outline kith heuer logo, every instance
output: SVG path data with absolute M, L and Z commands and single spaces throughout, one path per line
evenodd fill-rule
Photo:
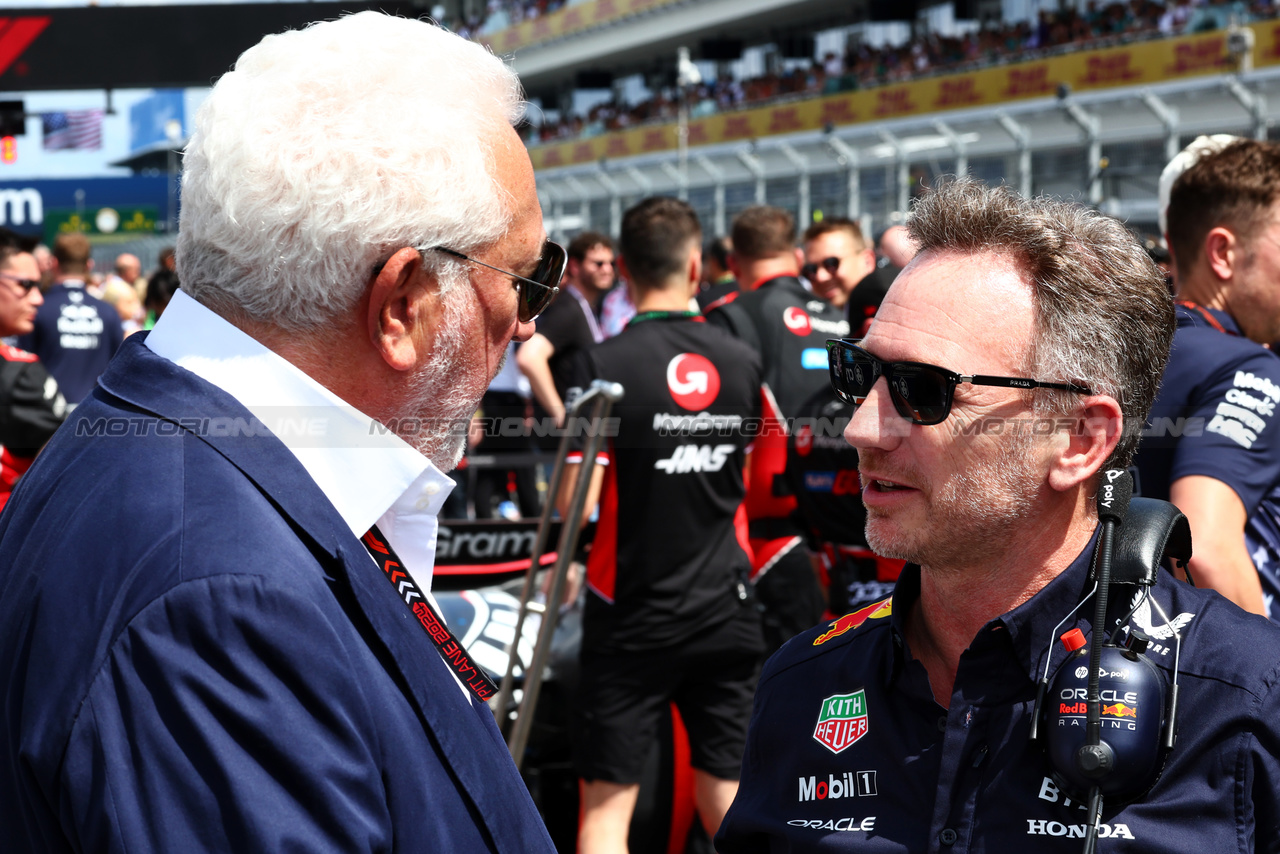
M 677 356 L 668 363 L 666 375 L 669 389 L 675 402 L 684 409 L 695 412 L 701 411 L 715 400 L 720 389 L 720 379 L 715 366 L 706 358 L 697 354 L 685 353 Z
M 838 754 L 855 743 L 867 734 L 869 727 L 865 694 L 864 689 L 850 694 L 833 696 L 825 699 L 822 704 L 818 721 L 813 737 L 834 753 Z
M 791 306 L 784 310 L 783 321 L 787 329 L 798 336 L 806 337 L 813 331 L 810 317 L 802 308 Z

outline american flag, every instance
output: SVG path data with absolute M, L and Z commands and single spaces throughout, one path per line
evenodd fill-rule
M 43 133 L 43 149 L 51 150 L 100 149 L 102 144 L 102 131 L 103 111 L 99 109 L 77 111 L 42 113 Z

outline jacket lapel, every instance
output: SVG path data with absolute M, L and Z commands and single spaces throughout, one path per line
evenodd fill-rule
M 263 430 L 209 430 L 210 418 L 243 419 L 243 424 L 253 425 L 253 415 L 230 395 L 146 348 L 140 334 L 129 337 L 99 382 L 103 390 L 138 409 L 186 427 L 221 454 L 263 492 L 304 537 L 334 583 L 335 596 L 346 593 L 373 630 L 368 642 L 382 645 L 380 659 L 398 671 L 391 676 L 406 689 L 406 696 L 436 744 L 500 850 L 515 852 L 529 850 L 531 842 L 521 830 L 529 830 L 530 818 L 541 825 L 487 706 L 476 701 L 469 702 L 428 637 L 356 537 L 291 452 L 279 439 Z

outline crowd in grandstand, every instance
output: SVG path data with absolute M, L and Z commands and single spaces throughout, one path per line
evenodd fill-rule
M 1168 0 L 1130 0 L 1102 5 L 1091 0 L 1084 10 L 1040 11 L 1037 22 L 1004 22 L 990 18 L 968 33 L 951 37 L 923 32 L 899 46 L 852 45 L 844 57 L 828 51 L 823 57 L 744 80 L 724 75 L 695 86 L 687 95 L 691 117 L 696 118 L 739 107 L 754 106 L 785 98 L 852 91 L 939 73 L 950 73 L 1072 50 L 1221 29 L 1231 24 L 1276 16 L 1278 10 L 1273 0 Z M 585 116 L 567 113 L 554 118 L 530 117 L 537 123 L 525 129 L 526 140 L 543 142 L 597 135 L 649 122 L 675 120 L 679 108 L 678 93 L 667 88 L 634 105 L 617 98 L 593 106 Z
M 488 0 L 480 17 L 471 16 L 455 22 L 446 21 L 454 31 L 466 38 L 470 38 L 485 33 L 489 33 L 555 12 L 566 4 L 563 0 Z

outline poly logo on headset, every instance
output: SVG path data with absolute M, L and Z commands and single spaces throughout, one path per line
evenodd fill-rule
M 810 335 L 812 330 L 812 324 L 809 315 L 802 309 L 794 305 L 785 309 L 783 313 L 783 322 L 788 330 L 801 337 L 806 337 Z
M 716 400 L 720 388 L 720 379 L 717 370 L 710 360 L 700 355 L 691 353 L 683 353 L 673 358 L 668 364 L 666 375 L 669 390 L 676 403 L 684 409 L 695 412 L 702 410 Z

